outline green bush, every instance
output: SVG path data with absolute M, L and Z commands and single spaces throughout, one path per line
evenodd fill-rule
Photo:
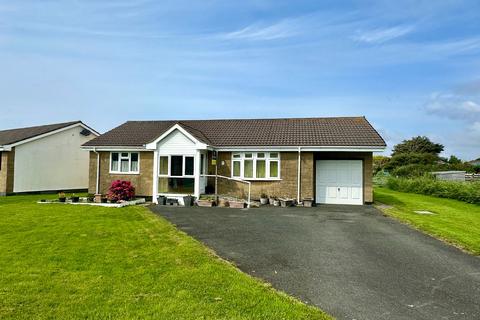
M 390 189 L 397 191 L 429 195 L 437 197 L 454 199 L 475 204 L 480 204 L 480 182 L 460 182 L 436 180 L 432 177 L 424 176 L 426 177 L 409 178 L 399 178 L 389 177 L 385 186 Z

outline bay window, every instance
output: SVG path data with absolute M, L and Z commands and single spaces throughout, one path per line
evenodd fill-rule
M 111 152 L 110 157 L 110 173 L 133 174 L 139 174 L 139 152 Z
M 192 194 L 194 191 L 194 164 L 195 160 L 194 156 L 186 155 L 159 155 L 159 169 L 158 174 L 159 176 L 158 193 L 183 194 Z
M 278 152 L 248 152 L 244 153 L 232 153 L 232 177 L 242 178 L 249 180 L 253 179 L 264 180 L 280 179 L 280 166 L 279 164 L 280 160 Z

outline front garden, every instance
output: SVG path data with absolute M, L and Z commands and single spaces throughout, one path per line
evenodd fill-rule
M 35 203 L 41 199 L 55 199 L 56 195 L 16 196 L 0 198 L 0 319 L 146 319 L 150 318 L 163 319 L 330 319 L 327 315 L 288 296 L 273 290 L 270 286 L 243 273 L 214 255 L 203 245 L 178 230 L 165 220 L 151 213 L 147 208 L 135 206 L 116 209 L 91 206 L 57 205 L 43 205 Z

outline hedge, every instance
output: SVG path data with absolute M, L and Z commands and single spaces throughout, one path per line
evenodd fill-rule
M 390 189 L 403 192 L 421 194 L 444 198 L 449 198 L 480 205 L 480 182 L 460 182 L 436 180 L 430 177 L 406 178 L 399 178 L 389 177 L 385 186 Z

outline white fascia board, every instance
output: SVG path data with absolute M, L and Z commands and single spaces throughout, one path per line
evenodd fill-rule
M 8 147 L 10 148 L 30 142 L 50 136 L 76 127 L 80 126 L 92 132 L 94 135 L 99 136 L 100 134 L 94 130 L 80 122 L 64 127 L 53 131 L 30 138 L 23 140 L 17 142 L 9 145 L 5 145 L 4 147 Z
M 153 141 L 145 145 L 146 149 L 151 150 L 156 150 L 158 142 L 159 142 L 165 138 L 173 132 L 173 131 L 178 130 L 194 143 L 195 143 L 197 149 L 207 149 L 208 145 L 202 142 L 197 139 L 187 131 L 180 125 L 176 124 L 173 126 L 159 137 L 157 138 Z
M 337 147 L 333 146 L 256 146 L 258 147 L 250 146 L 246 146 L 244 147 L 221 147 L 215 148 L 218 152 L 252 151 L 298 151 L 300 147 L 300 151 L 321 152 L 383 152 L 386 148 L 379 147 L 359 146 L 361 147 L 345 146 L 341 146 Z
M 0 152 L 2 151 L 6 151 L 5 150 L 3 146 L 0 146 Z
M 81 146 L 81 149 L 89 151 L 119 151 L 117 152 L 126 151 L 149 151 L 151 150 L 146 150 L 145 147 L 120 146 Z

